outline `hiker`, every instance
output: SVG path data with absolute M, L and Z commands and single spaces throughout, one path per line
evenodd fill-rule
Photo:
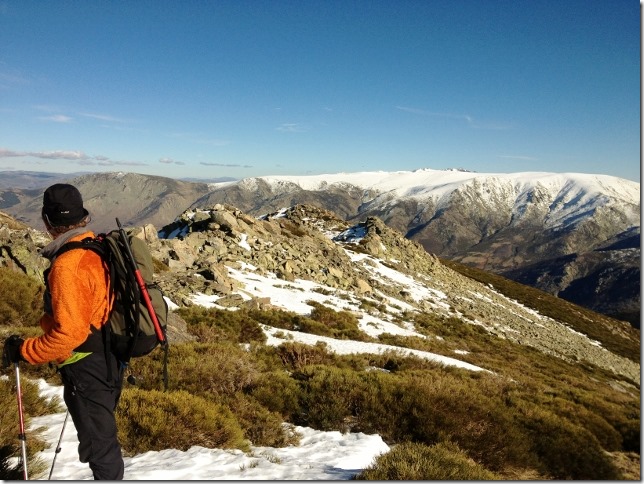
M 68 184 L 55 184 L 46 189 L 43 197 L 42 218 L 46 228 L 53 239 L 42 251 L 42 255 L 50 260 L 50 267 L 45 272 L 44 313 L 39 322 L 44 334 L 38 337 L 23 339 L 16 335 L 10 336 L 5 342 L 3 360 L 9 364 L 22 361 L 37 365 L 52 362 L 60 373 L 64 388 L 64 399 L 77 430 L 79 443 L 78 450 L 80 462 L 89 464 L 95 480 L 123 480 L 124 466 L 114 412 L 120 397 L 123 379 L 123 366 L 105 346 L 101 329 L 108 319 L 112 303 L 108 288 L 109 276 L 100 255 L 90 250 L 72 250 L 56 256 L 59 249 L 68 242 L 96 236 L 86 226 L 90 220 L 89 212 L 84 208 L 81 195 L 77 188 Z

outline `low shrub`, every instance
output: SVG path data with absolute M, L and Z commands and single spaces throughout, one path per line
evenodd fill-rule
M 277 328 L 292 330 L 299 326 L 304 317 L 294 312 L 281 310 L 262 310 L 252 309 L 247 311 L 249 316 L 254 319 L 257 323 Z
M 293 416 L 297 415 L 300 410 L 300 388 L 297 381 L 292 378 L 284 371 L 274 371 L 264 373 L 258 378 L 250 389 L 249 392 L 253 397 L 270 411 L 279 413 L 284 420 L 292 420 Z
M 42 297 L 44 290 L 44 285 L 35 279 L 21 272 L 5 267 L 0 267 L 0 294 L 2 294 L 2 298 L 0 298 L 0 326 L 28 326 L 32 325 L 39 319 L 43 312 L 43 302 Z
M 313 307 L 309 317 L 312 320 L 323 324 L 328 330 L 331 337 L 338 339 L 350 339 L 359 341 L 363 341 L 367 339 L 367 335 L 362 332 L 359 328 L 359 323 L 357 317 L 349 311 L 335 311 L 334 309 L 327 307 L 316 301 L 307 301 L 307 304 Z
M 541 407 L 549 410 L 560 417 L 565 418 L 572 423 L 583 427 L 590 431 L 595 437 L 604 449 L 608 451 L 617 451 L 622 449 L 622 437 L 617 429 L 616 429 L 606 420 L 602 414 L 591 411 L 583 406 L 561 396 L 555 396 L 546 405 L 542 404 Z
M 411 424 L 408 430 L 419 441 L 430 444 L 447 440 L 455 442 L 475 460 L 485 465 L 488 469 L 500 470 L 507 465 L 524 468 L 534 467 L 537 459 L 531 451 L 524 430 L 514 421 L 515 411 L 504 403 L 504 386 L 483 382 L 496 377 L 477 375 L 478 380 L 451 375 L 445 375 L 430 379 L 421 371 L 409 378 L 405 379 L 402 391 L 403 407 L 409 412 L 417 408 L 413 418 L 406 423 Z
M 428 481 L 451 480 L 498 480 L 499 476 L 487 470 L 482 466 L 474 461 L 454 443 L 444 442 L 429 446 L 419 443 L 406 442 L 393 447 L 390 452 L 378 456 L 373 464 L 365 469 L 354 478 L 358 480 L 424 480 Z
M 231 311 L 214 308 L 205 308 L 196 306 L 178 308 L 177 313 L 185 320 L 188 325 L 190 332 L 196 336 L 201 343 L 229 342 L 246 343 L 255 342 L 265 343 L 267 338 L 258 322 L 250 315 L 248 310 Z
M 276 328 L 302 332 L 341 339 L 352 339 L 360 341 L 365 341 L 371 339 L 360 330 L 356 317 L 348 311 L 337 311 L 326 307 L 314 301 L 308 301 L 309 305 L 313 306 L 311 316 L 308 317 L 287 311 L 275 310 L 240 310 L 246 315 L 260 325 L 266 325 Z
M 116 413 L 119 440 L 126 455 L 132 455 L 154 450 L 161 450 L 171 448 L 185 451 L 196 445 L 208 448 L 223 448 L 249 450 L 248 442 L 244 438 L 243 431 L 238 421 L 227 407 L 183 391 L 163 392 L 154 390 L 148 391 L 133 388 L 123 389 L 121 399 Z
M 375 367 L 389 372 L 396 373 L 412 370 L 434 370 L 439 366 L 436 362 L 410 354 L 405 354 L 404 350 L 393 350 L 388 350 L 376 355 L 369 355 L 368 364 L 371 367 Z
M 256 446 L 279 447 L 284 447 L 290 445 L 297 445 L 299 442 L 299 435 L 294 431 L 294 427 L 290 424 L 285 424 L 279 413 L 270 411 L 264 406 L 251 396 L 238 393 L 234 397 L 226 399 L 226 403 L 239 422 L 244 432 L 245 437 Z
M 192 343 L 183 343 L 170 345 L 168 365 L 169 383 L 167 387 L 171 390 L 183 390 L 195 395 L 199 395 L 214 399 L 233 395 L 251 385 L 259 373 L 255 367 L 252 354 L 235 344 L 220 343 L 216 344 Z M 155 351 L 144 358 L 139 358 L 131 361 L 131 370 L 137 379 L 137 385 L 143 389 L 163 389 L 162 376 L 162 364 L 163 352 Z
M 608 453 L 604 451 L 595 436 L 589 431 L 567 420 L 540 407 L 526 405 L 521 408 L 521 423 L 528 432 L 528 441 L 540 460 L 540 470 L 557 480 L 612 480 L 621 478 L 619 472 L 613 463 Z
M 154 273 L 158 273 L 169 272 L 170 270 L 169 266 L 160 260 L 152 256 L 153 268 Z
M 276 348 L 277 353 L 285 368 L 291 370 L 298 370 L 308 365 L 327 364 L 333 364 L 336 358 L 334 354 L 328 352 L 324 343 L 319 342 L 315 345 L 309 345 L 297 342 L 287 342 L 280 345 Z
M 368 389 L 364 388 L 364 383 L 355 371 L 320 365 L 306 367 L 293 375 L 300 385 L 299 412 L 294 418 L 296 424 L 311 427 L 322 430 L 339 430 L 345 432 L 351 430 L 351 423 L 355 405 L 359 395 L 364 394 Z

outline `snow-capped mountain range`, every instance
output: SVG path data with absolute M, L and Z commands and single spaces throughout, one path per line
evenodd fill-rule
M 342 173 L 304 176 L 267 176 L 244 179 L 240 181 L 210 184 L 213 190 L 236 185 L 249 191 L 258 190 L 262 181 L 267 183 L 274 193 L 292 193 L 296 186 L 305 191 L 324 191 L 336 188 L 350 190 L 356 187 L 364 191 L 363 197 L 375 205 L 394 206 L 396 200 L 409 199 L 433 204 L 437 211 L 447 208 L 454 193 L 469 191 L 482 204 L 491 206 L 501 204 L 510 207 L 513 220 L 520 220 L 529 213 L 528 207 L 537 202 L 548 203 L 548 211 L 544 225 L 545 229 L 563 229 L 578 222 L 583 216 L 606 206 L 621 204 L 634 225 L 639 225 L 639 208 L 640 188 L 638 183 L 610 176 L 573 173 L 526 172 L 507 174 L 484 174 L 455 170 L 420 169 L 415 171 Z

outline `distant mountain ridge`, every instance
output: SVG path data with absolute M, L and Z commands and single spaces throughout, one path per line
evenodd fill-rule
M 95 231 L 105 231 L 115 228 L 115 217 L 119 217 L 122 223 L 129 225 L 141 225 L 149 223 L 159 226 L 169 223 L 198 198 L 209 191 L 210 184 L 182 181 L 169 178 L 131 173 L 109 173 L 86 174 L 73 178 L 58 179 L 54 183 L 65 182 L 74 184 L 82 194 L 85 205 L 92 217 L 92 226 Z M 0 209 L 33 228 L 42 229 L 43 225 L 40 217 L 42 202 L 42 195 L 46 186 L 33 189 L 0 190 Z
M 605 175 L 540 173 L 482 174 L 464 171 L 423 169 L 414 171 L 346 173 L 310 176 L 267 176 L 215 183 L 195 183 L 137 174 L 103 174 L 85 175 L 73 180 L 85 198 L 98 230 L 112 228 L 114 215 L 130 225 L 149 223 L 159 226 L 169 223 L 187 208 L 209 207 L 219 203 L 232 205 L 247 213 L 258 216 L 299 204 L 314 205 L 331 211 L 348 221 L 357 222 L 374 215 L 410 239 L 419 242 L 428 252 L 524 282 L 582 305 L 639 324 L 640 188 L 638 183 Z M 42 191 L 1 190 L 0 208 L 28 225 L 38 227 Z

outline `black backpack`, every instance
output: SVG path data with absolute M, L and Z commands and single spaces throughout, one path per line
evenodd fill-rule
M 58 251 L 57 256 L 64 252 L 75 249 L 87 249 L 96 252 L 106 263 L 109 274 L 109 289 L 114 296 L 114 300 L 108 323 L 104 325 L 105 346 L 123 363 L 128 363 L 130 359 L 147 355 L 161 344 L 164 350 L 164 384 L 167 389 L 167 367 L 168 347 L 166 333 L 168 314 L 168 307 L 161 289 L 153 280 L 154 268 L 151 254 L 146 242 L 131 233 L 126 233 L 117 218 L 118 230 L 77 241 L 68 242 Z

